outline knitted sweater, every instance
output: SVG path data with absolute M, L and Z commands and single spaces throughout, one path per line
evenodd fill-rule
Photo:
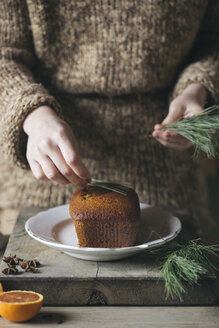
M 218 68 L 219 4 L 218 0 L 171 0 L 167 1 L 157 0 L 136 1 L 132 0 L 79 0 L 0 0 L 0 143 L 3 156 L 0 161 L 0 207 L 16 207 L 29 205 L 52 206 L 68 202 L 74 186 L 61 186 L 51 182 L 36 181 L 31 173 L 25 156 L 27 137 L 23 131 L 22 124 L 26 116 L 40 105 L 49 105 L 71 125 L 78 142 L 82 158 L 91 173 L 92 177 L 129 182 L 133 184 L 142 202 L 160 205 L 192 218 L 198 227 L 207 217 L 207 210 L 205 204 L 205 187 L 199 163 L 191 159 L 191 151 L 181 153 L 165 148 L 150 137 L 154 124 L 162 121 L 168 110 L 168 97 L 174 98 L 182 92 L 188 84 L 196 82 L 202 83 L 209 91 L 213 103 L 218 103 L 219 79 Z

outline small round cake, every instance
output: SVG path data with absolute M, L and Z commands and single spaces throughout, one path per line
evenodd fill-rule
M 140 219 L 140 209 L 138 196 L 134 190 L 124 186 L 111 184 L 112 188 L 114 186 L 118 189 L 122 190 L 124 194 L 121 194 L 115 191 L 107 190 L 100 186 L 96 185 L 95 186 L 89 185 L 86 189 L 77 189 L 73 194 L 70 203 L 69 211 L 71 216 L 73 219 L 80 247 L 88 247 L 109 248 L 133 246 L 135 243 L 138 231 Z

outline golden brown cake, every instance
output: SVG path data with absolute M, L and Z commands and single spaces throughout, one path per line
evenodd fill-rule
M 98 186 L 88 186 L 86 190 L 77 189 L 73 194 L 70 203 L 69 211 L 72 218 L 73 218 L 78 238 L 79 246 L 84 247 L 98 247 L 103 248 L 108 247 L 112 248 L 117 247 L 124 247 L 133 246 L 135 243 L 139 225 L 140 217 L 140 209 L 138 197 L 136 193 L 133 189 L 118 185 L 127 195 L 123 195 L 116 192 L 104 189 Z

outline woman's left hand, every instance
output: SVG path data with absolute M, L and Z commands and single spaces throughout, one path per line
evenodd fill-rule
M 152 136 L 160 143 L 165 146 L 176 150 L 183 151 L 187 149 L 192 146 L 192 143 L 188 140 L 175 132 L 170 130 L 162 131 L 163 127 L 169 124 L 177 121 L 184 118 L 189 117 L 202 111 L 207 98 L 207 91 L 205 87 L 201 84 L 190 84 L 183 92 L 183 93 L 174 99 L 171 103 L 169 109 L 169 113 L 161 124 L 156 124 L 153 131 Z

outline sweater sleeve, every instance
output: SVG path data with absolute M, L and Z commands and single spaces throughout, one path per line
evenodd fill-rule
M 22 124 L 27 115 L 32 111 L 41 105 L 47 105 L 51 107 L 59 114 L 62 112 L 59 105 L 43 86 L 35 81 L 32 70 L 35 60 L 27 6 L 25 0 L 1 0 L 0 3 L 0 132 L 0 144 L 1 150 L 5 155 L 9 161 L 18 166 L 25 169 L 30 168 L 26 159 L 26 147 L 27 137 L 23 131 Z
M 189 57 L 190 60 L 188 66 L 184 68 L 180 75 L 172 93 L 170 98 L 174 98 L 181 94 L 188 85 L 192 83 L 200 83 L 204 85 L 207 89 L 209 94 L 209 104 L 219 104 L 219 0 L 209 0 L 203 20 L 201 24 L 200 29 L 196 41 Z

